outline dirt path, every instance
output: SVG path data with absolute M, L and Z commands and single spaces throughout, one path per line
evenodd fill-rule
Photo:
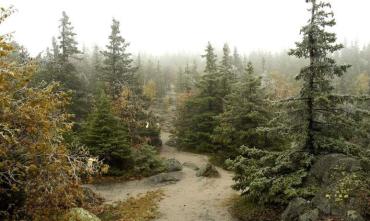
M 131 196 L 134 196 L 140 193 L 145 193 L 150 190 L 163 189 L 165 194 L 165 198 L 160 203 L 159 207 L 161 215 L 155 221 L 235 221 L 228 212 L 227 201 L 237 193 L 231 189 L 232 182 L 232 174 L 220 168 L 217 168 L 221 176 L 217 178 L 196 177 L 196 171 L 187 167 L 183 167 L 183 176 L 181 180 L 176 183 L 163 186 L 153 186 L 148 183 L 146 179 L 138 181 L 132 181 L 121 183 L 89 186 L 101 195 L 109 202 L 124 200 Z M 190 162 L 200 167 L 208 162 L 208 156 L 179 151 L 166 145 L 162 146 L 161 157 L 168 159 L 173 157 L 182 163 L 186 162 Z M 169 131 L 171 126 L 175 110 L 174 104 L 167 110 L 160 109 L 155 111 L 161 116 L 166 116 L 162 127 L 161 138 L 164 144 L 169 140 L 169 133 L 164 131 Z M 175 103 L 176 97 L 173 84 L 168 94 Z
M 89 186 L 95 191 L 102 195 L 108 202 L 112 202 L 120 200 L 124 200 L 139 193 L 144 193 L 150 190 L 163 189 L 166 197 L 160 203 L 160 211 L 161 215 L 155 220 L 160 221 L 234 221 L 228 212 L 227 202 L 235 193 L 231 188 L 232 182 L 232 174 L 219 168 L 218 169 L 221 175 L 221 178 L 212 178 L 196 177 L 193 169 L 185 167 L 183 169 L 184 176 L 178 183 L 157 187 L 149 185 L 146 179 L 138 181 L 132 181 L 121 183 L 99 185 Z M 191 162 L 199 166 L 205 164 L 208 160 L 206 156 L 202 155 L 178 151 L 172 147 L 164 146 L 160 155 L 165 158 L 174 158 L 178 160 L 182 163 L 187 162 Z M 165 143 L 168 139 L 169 133 L 162 132 L 162 138 Z

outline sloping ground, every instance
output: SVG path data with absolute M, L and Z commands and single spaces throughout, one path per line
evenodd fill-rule
M 154 186 L 149 183 L 147 178 L 139 181 L 132 181 L 121 183 L 94 185 L 89 186 L 103 197 L 109 202 L 123 200 L 140 193 L 144 193 L 151 190 L 162 189 L 165 195 L 164 199 L 160 202 L 159 209 L 161 215 L 155 220 L 162 221 L 234 221 L 228 212 L 226 201 L 236 194 L 230 187 L 233 183 L 231 173 L 217 167 L 221 176 L 218 178 L 212 178 L 196 177 L 196 171 L 187 167 L 183 167 L 183 178 L 176 183 L 172 184 L 158 186 Z M 174 158 L 178 160 L 182 163 L 186 162 L 190 162 L 200 166 L 208 162 L 207 156 L 196 154 L 177 151 L 176 149 L 164 145 L 161 154 L 164 158 Z M 162 133 L 162 138 L 165 144 L 170 134 L 167 133 Z

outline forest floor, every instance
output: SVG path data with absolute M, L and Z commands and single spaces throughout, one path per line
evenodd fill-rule
M 112 203 L 116 201 L 122 201 L 136 195 L 159 189 L 163 190 L 165 195 L 159 204 L 159 209 L 160 215 L 154 220 L 161 221 L 232 221 L 234 220 L 229 213 L 228 209 L 231 200 L 237 193 L 230 188 L 233 183 L 231 173 L 220 168 L 217 168 L 221 176 L 217 178 L 196 177 L 196 171 L 185 166 L 182 171 L 183 175 L 181 180 L 175 183 L 166 185 L 154 186 L 147 182 L 147 178 L 140 180 L 131 181 L 116 183 L 93 185 L 88 186 L 102 196 L 108 203 Z M 208 157 L 204 155 L 179 151 L 175 148 L 163 145 L 160 155 L 167 159 L 174 158 L 182 163 L 186 162 L 190 162 L 200 167 L 208 162 Z M 162 132 L 161 136 L 164 144 L 169 138 L 169 132 Z

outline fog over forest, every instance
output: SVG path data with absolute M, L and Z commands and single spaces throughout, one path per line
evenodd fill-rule
M 3 0 L 0 4 L 0 220 L 15 221 L 370 221 L 370 27 L 370 0 L 122 0 L 92 1 L 72 0 Z
M 14 38 L 20 43 L 28 48 L 31 53 L 35 55 L 50 45 L 51 37 L 57 35 L 61 11 L 67 11 L 74 25 L 80 47 L 85 46 L 91 48 L 96 44 L 102 48 L 107 43 L 106 38 L 112 17 L 120 21 L 122 28 L 122 33 L 131 44 L 131 52 L 158 55 L 166 53 L 174 54 L 184 52 L 194 54 L 202 53 L 201 49 L 209 40 L 216 45 L 221 45 L 226 42 L 232 47 L 237 46 L 242 54 L 257 50 L 276 52 L 291 48 L 298 37 L 300 27 L 307 19 L 308 12 L 300 10 L 305 5 L 304 1 L 290 0 L 279 1 L 271 0 L 229 0 L 191 0 L 187 1 L 175 0 L 137 0 L 133 1 L 129 0 L 120 1 L 116 0 L 111 0 L 104 2 L 97 0 L 91 0 L 87 5 L 85 1 L 61 0 L 35 0 L 31 1 L 17 0 L 3 0 L 4 6 L 15 5 L 17 10 L 16 15 L 8 19 L 1 28 L 2 32 L 14 32 Z M 333 8 L 335 12 L 338 25 L 334 28 L 341 43 L 345 41 L 349 43 L 358 41 L 360 45 L 366 44 L 370 38 L 370 31 L 367 27 L 370 16 L 367 10 L 370 6 L 370 2 L 366 0 L 356 0 L 352 1 L 334 0 Z

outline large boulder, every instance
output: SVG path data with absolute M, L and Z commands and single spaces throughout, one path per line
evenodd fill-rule
M 219 177 L 220 175 L 216 168 L 216 167 L 209 163 L 205 164 L 207 165 L 204 165 L 197 171 L 196 176 L 201 177 L 199 176 L 208 177 Z
M 183 173 L 181 172 L 170 172 L 168 173 L 161 173 L 148 178 L 148 183 L 151 185 L 170 184 L 172 184 L 177 182 L 181 180 L 183 176 Z
M 181 171 L 182 169 L 182 165 L 178 160 L 174 159 L 167 159 L 165 162 L 166 171 L 169 172 Z
M 63 221 L 101 221 L 97 216 L 82 208 L 73 208 L 69 210 L 67 214 L 65 214 L 62 220 Z
M 282 221 L 313 221 L 318 220 L 322 217 L 327 216 L 332 216 L 337 217 L 341 220 L 350 221 L 360 221 L 365 220 L 362 215 L 367 215 L 366 208 L 369 205 L 363 202 L 369 200 L 368 196 L 360 184 L 359 186 L 361 174 L 362 176 L 367 173 L 358 159 L 341 154 L 330 154 L 326 155 L 320 156 L 312 166 L 306 183 L 307 187 L 314 187 L 317 189 L 311 201 L 307 201 L 301 198 L 295 199 L 291 201 L 282 216 Z

